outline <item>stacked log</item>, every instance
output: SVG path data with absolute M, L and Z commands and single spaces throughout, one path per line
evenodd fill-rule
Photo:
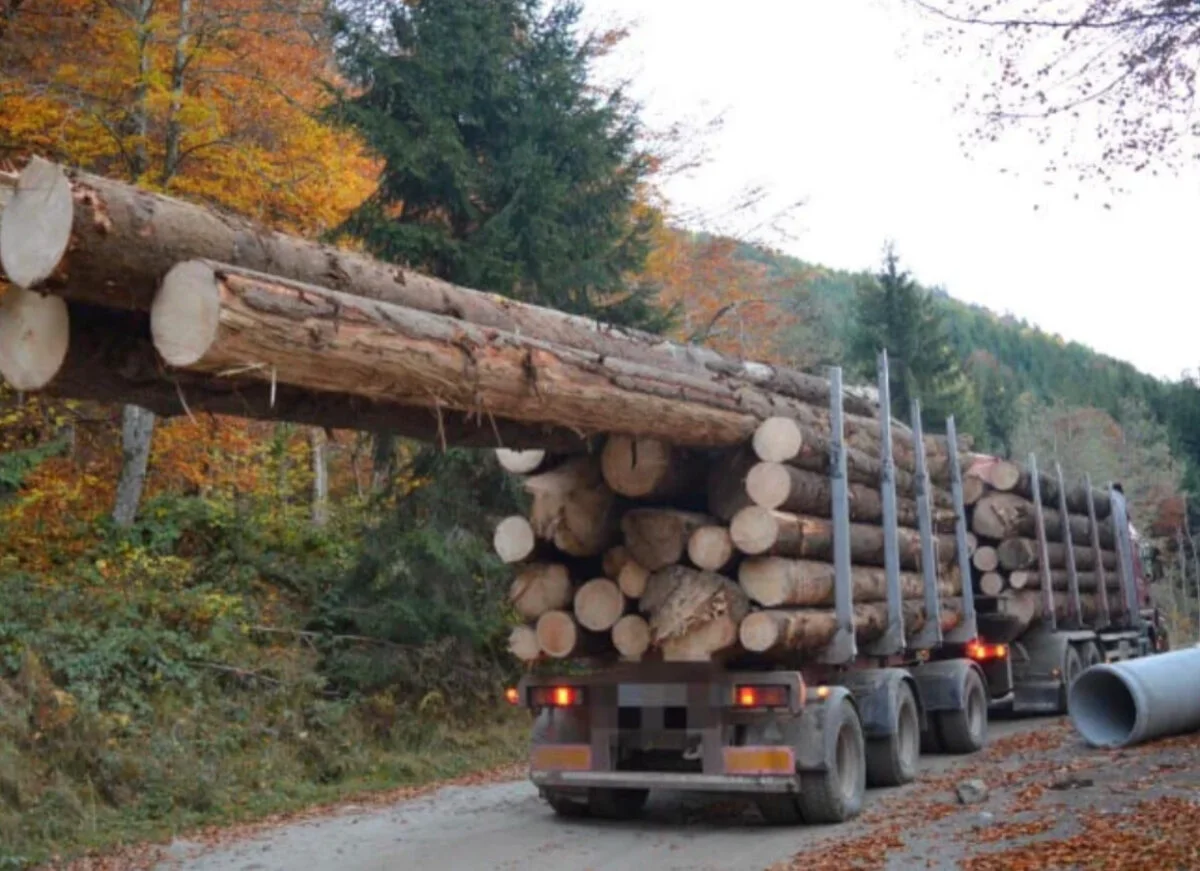
M 1057 620 L 1069 616 L 1072 570 L 1080 593 L 1080 614 L 1086 621 L 1095 617 L 1103 600 L 1112 614 L 1120 614 L 1125 606 L 1121 593 L 1112 510 L 1108 492 L 1094 488 L 1091 495 L 1096 524 L 1089 517 L 1088 493 L 1084 485 L 1069 487 L 1060 495 L 1057 476 L 1040 473 L 1037 482 L 1042 505 L 1047 566 L 1043 573 L 1031 471 L 1016 461 L 973 455 L 964 468 L 963 487 L 969 526 L 978 543 L 972 558 L 973 589 L 976 595 L 1001 599 L 1000 609 L 1024 629 L 1045 613 L 1044 584 L 1048 577 L 1053 593 Z M 1065 517 L 1061 511 L 1064 501 L 1067 509 Z

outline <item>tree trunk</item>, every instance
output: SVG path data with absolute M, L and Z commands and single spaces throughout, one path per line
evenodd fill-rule
M 704 525 L 693 531 L 688 541 L 687 552 L 690 562 L 700 569 L 719 573 L 731 565 L 735 552 L 731 537 L 727 527 L 714 525 Z
M 815 431 L 796 420 L 784 417 L 772 417 L 762 422 L 756 430 L 751 443 L 754 451 L 762 462 L 786 463 L 809 471 L 828 474 L 830 467 L 830 444 L 827 434 Z M 847 464 L 847 477 L 849 481 L 879 488 L 882 478 L 881 448 L 868 452 L 850 446 L 844 448 Z M 901 468 L 894 468 L 895 486 L 898 494 L 915 497 L 916 489 L 914 475 Z M 931 503 L 941 507 L 949 507 L 952 503 L 949 494 L 935 487 L 931 495 Z
M 972 556 L 972 563 L 976 569 L 982 572 L 991 572 L 996 570 L 1001 564 L 999 555 L 997 549 L 991 546 L 983 546 L 977 548 Z M 1011 569 L 1011 566 L 1005 566 L 1006 569 Z
M 795 515 L 752 506 L 738 513 L 730 527 L 732 539 L 739 550 L 749 555 L 773 555 L 831 562 L 833 558 L 833 523 L 829 519 Z M 850 548 L 852 563 L 883 566 L 885 531 L 879 526 L 850 523 Z M 920 535 L 914 529 L 898 528 L 898 545 L 901 568 L 919 571 L 921 559 Z M 955 556 L 954 539 L 938 535 L 935 539 L 939 564 L 948 564 Z
M 628 510 L 621 518 L 621 527 L 629 554 L 639 565 L 651 572 L 655 572 L 682 561 L 691 535 L 698 528 L 708 525 L 716 525 L 714 519 L 702 514 L 672 509 L 647 509 Z
M 781 463 L 759 463 L 751 469 L 746 479 L 746 492 L 753 503 L 766 508 L 824 517 L 832 516 L 833 487 L 831 479 L 824 475 Z M 879 488 L 851 482 L 848 487 L 850 517 L 852 521 L 880 523 L 883 516 L 883 500 Z M 897 497 L 897 525 L 917 529 L 919 521 L 916 501 Z M 945 533 L 954 530 L 954 512 L 948 509 L 933 508 L 931 512 L 934 528 Z
M 135 406 L 127 405 L 123 407 L 122 436 L 122 465 L 117 486 L 113 519 L 117 526 L 126 527 L 133 525 L 139 507 L 145 482 L 155 422 L 154 413 Z
M 764 607 L 792 606 L 831 607 L 835 604 L 835 575 L 833 565 L 827 562 L 787 559 L 776 557 L 755 557 L 742 562 L 739 571 L 739 582 L 750 598 Z M 882 568 L 852 565 L 851 574 L 854 602 L 881 602 L 887 599 L 886 571 Z M 924 592 L 923 576 L 919 573 L 902 572 L 900 576 L 902 599 L 922 598 Z M 961 580 L 956 569 L 950 567 L 939 580 L 940 597 L 946 598 L 961 594 Z
M 641 612 L 649 614 L 652 644 L 661 648 L 665 661 L 708 661 L 715 654 L 733 647 L 737 641 L 737 627 L 750 609 L 748 599 L 739 586 L 721 575 L 674 565 L 653 573 L 640 604 Z
M 372 475 L 371 492 L 376 495 L 391 493 L 395 470 L 397 443 L 395 434 L 389 431 L 373 433 L 372 468 Z
M 1000 565 L 1008 571 L 1038 568 L 1040 564 L 1037 540 L 1029 538 L 1010 538 L 1001 542 L 998 547 L 998 557 Z M 1047 554 L 1050 568 L 1064 568 L 1067 564 L 1067 553 L 1065 544 L 1058 542 L 1047 542 Z M 1095 551 L 1089 547 L 1073 546 L 1073 554 L 1077 569 L 1090 570 L 1095 568 Z M 1115 570 L 1118 561 L 1114 551 L 1100 551 L 1105 568 Z
M 586 629 L 597 632 L 604 632 L 612 629 L 626 611 L 626 600 L 617 583 L 606 578 L 597 578 L 584 583 L 574 594 L 574 614 L 578 623 Z
M 1018 494 L 1009 492 L 994 492 L 983 497 L 974 507 L 971 520 L 973 531 L 982 537 L 997 540 L 1019 537 L 1036 538 L 1035 504 Z M 1043 515 L 1045 520 L 1047 540 L 1062 541 L 1061 517 L 1057 511 L 1049 508 L 1043 503 Z M 1089 522 L 1087 517 L 1071 514 L 1068 518 L 1073 541 L 1089 541 Z M 1113 526 L 1110 518 L 1099 523 L 1100 544 L 1107 549 L 1114 547 Z
M 565 565 L 556 563 L 532 563 L 519 568 L 509 590 L 509 600 L 518 614 L 527 620 L 535 620 L 548 611 L 564 609 L 572 603 L 573 591 L 569 571 Z
M 603 480 L 597 458 L 580 455 L 548 471 L 528 478 L 524 482 L 524 488 L 532 497 L 530 520 L 536 536 L 555 545 L 562 552 L 576 557 L 598 556 L 608 548 L 616 532 L 616 497 Z
M 828 609 L 760 610 L 747 616 L 741 625 L 739 635 L 742 646 L 748 651 L 759 653 L 778 652 L 792 652 L 815 653 L 828 646 L 835 636 L 837 627 L 835 612 Z M 856 638 L 861 645 L 881 638 L 887 628 L 887 605 L 881 604 L 859 604 L 854 606 L 854 625 Z M 905 633 L 911 637 L 922 629 L 926 620 L 923 602 L 905 601 L 904 606 Z M 942 600 L 941 622 L 944 631 L 956 626 L 961 618 L 961 600 Z
M 617 494 L 638 500 L 675 503 L 703 493 L 707 467 L 706 458 L 674 448 L 668 443 L 655 439 L 616 434 L 607 439 L 601 454 L 601 465 L 605 481 Z
M 314 427 L 309 429 L 312 468 L 313 474 L 312 497 L 312 523 L 314 527 L 323 528 L 328 524 L 329 498 L 329 490 L 327 444 L 326 434 L 324 429 Z
M 627 614 L 617 621 L 611 631 L 613 645 L 622 658 L 627 661 L 640 661 L 650 647 L 651 631 L 648 623 L 642 616 L 635 614 Z
M 70 338 L 61 367 L 44 388 L 47 394 L 66 399 L 137 405 L 165 418 L 211 412 L 264 421 L 291 421 L 303 425 L 360 431 L 391 431 L 400 436 L 437 445 L 448 444 L 469 447 L 535 447 L 565 453 L 588 452 L 591 443 L 572 430 L 544 425 L 526 425 L 471 412 L 416 407 L 392 401 L 374 401 L 347 395 L 312 391 L 285 384 L 272 384 L 236 375 L 218 377 L 181 371 L 165 372 L 151 341 L 148 316 L 68 303 Z M 0 335 L 11 329 L 0 302 Z M 4 351 L 17 346 L 0 342 L 0 367 L 6 367 Z M 54 343 L 37 339 L 38 355 Z M 14 287 L 5 297 L 19 293 Z M 0 369 L 7 380 L 9 370 Z
M 752 386 L 800 403 L 828 407 L 830 382 L 818 376 L 730 358 L 704 347 L 673 344 L 654 334 L 614 326 L 460 287 L 354 253 L 273 232 L 238 217 L 86 173 L 72 171 L 67 179 L 61 168 L 35 157 L 20 175 L 23 180 L 38 174 L 41 193 L 15 196 L 18 216 L 4 223 L 4 244 L 0 249 L 0 261 L 16 283 L 29 289 L 42 284 L 50 292 L 108 307 L 149 310 L 162 279 L 180 260 L 207 259 L 417 310 L 573 348 L 596 358 L 618 358 L 699 378 Z M 850 415 L 876 415 L 872 402 L 847 393 L 843 403 Z M 21 261 L 25 267 L 13 273 L 11 264 Z

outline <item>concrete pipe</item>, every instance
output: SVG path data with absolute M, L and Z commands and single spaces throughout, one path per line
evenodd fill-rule
M 1114 663 L 1094 665 L 1083 672 L 1068 691 L 1068 713 L 1076 729 L 1091 746 L 1105 748 L 1124 747 L 1160 737 L 1200 730 L 1200 645 L 1193 647 Z

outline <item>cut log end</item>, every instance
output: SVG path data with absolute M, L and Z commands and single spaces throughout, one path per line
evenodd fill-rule
M 167 365 L 179 367 L 194 365 L 202 359 L 217 339 L 220 319 L 220 291 L 215 273 L 209 265 L 200 261 L 185 261 L 174 266 L 164 278 L 151 308 L 151 332 L 155 347 Z
M 630 559 L 622 566 L 618 576 L 618 585 L 623 594 L 632 599 L 639 599 L 645 592 L 650 575 L 649 571 L 634 560 Z
M 573 617 L 565 611 L 555 610 L 543 614 L 538 620 L 536 626 L 536 637 L 539 649 L 548 656 L 558 659 L 566 658 L 574 652 L 579 643 L 579 629 Z
M 651 640 L 651 631 L 648 623 L 641 615 L 631 614 L 623 616 L 613 627 L 611 633 L 614 647 L 625 660 L 636 661 L 641 659 L 649 648 Z
M 746 492 L 753 503 L 764 508 L 775 509 L 784 505 L 791 493 L 791 477 L 786 466 L 777 462 L 761 462 L 752 468 L 746 478 Z
M 625 610 L 625 598 L 617 583 L 606 578 L 598 578 L 589 581 L 580 587 L 574 596 L 574 613 L 580 625 L 593 631 L 600 632 L 610 630 L 622 616 Z
M 991 596 L 997 596 L 1001 594 L 1006 586 L 1006 580 L 1003 574 L 993 571 L 987 571 L 980 578 L 978 582 L 980 592 L 984 595 Z
M 752 444 L 756 455 L 763 461 L 780 463 L 796 457 L 800 452 L 803 442 L 802 431 L 793 419 L 782 417 L 773 417 L 765 420 L 757 427 L 753 437 Z
M 536 630 L 529 626 L 522 625 L 513 628 L 510 634 L 508 646 L 509 651 L 514 657 L 523 662 L 534 662 L 540 657 L 541 651 Z
M 74 221 L 74 202 L 70 183 L 60 166 L 34 156 L 19 175 L 16 188 L 0 216 L 0 266 L 11 282 L 21 288 L 32 288 L 49 278 L 57 269 L 67 250 Z
M 768 611 L 757 611 L 746 616 L 739 628 L 739 639 L 742 646 L 749 652 L 761 653 L 773 649 L 780 641 L 783 634 L 785 620 L 779 613 Z
M 731 522 L 730 532 L 733 543 L 743 553 L 754 555 L 766 553 L 776 542 L 778 535 L 778 522 L 772 510 L 759 506 L 750 506 L 738 512 Z
M 566 607 L 572 601 L 572 588 L 570 576 L 566 566 L 555 563 L 543 564 L 539 563 L 522 567 L 517 573 L 511 585 L 509 599 L 517 613 L 526 619 L 536 619 L 546 612 Z
M 504 448 L 497 448 L 494 453 L 501 467 L 510 473 L 520 475 L 530 474 L 538 470 L 546 458 L 547 454 L 545 450 L 532 449 L 528 450 L 515 450 Z
M 494 549 L 503 562 L 510 564 L 521 562 L 527 558 L 535 551 L 536 539 L 532 525 L 524 516 L 515 515 L 504 519 L 497 526 L 493 539 Z
M 1008 460 L 998 460 L 989 471 L 989 481 L 996 490 L 1003 491 L 1012 491 L 1022 479 L 1022 468 L 1018 464 Z
M 733 543 L 728 529 L 722 526 L 708 525 L 696 529 L 689 538 L 687 550 L 689 559 L 698 568 L 716 572 L 727 566 L 732 559 L 734 552 Z
M 617 434 L 607 438 L 601 454 L 601 464 L 604 480 L 615 492 L 630 498 L 645 498 L 657 489 L 671 472 L 672 454 L 671 446 L 656 439 Z
M 5 292 L 0 289 L 0 375 L 16 391 L 35 391 L 46 387 L 59 372 L 66 357 L 69 341 L 69 315 L 66 302 L 61 298 L 14 287 Z
M 998 552 L 996 548 L 991 546 L 982 546 L 977 548 L 972 556 L 972 562 L 975 568 L 983 572 L 993 572 L 1000 566 L 1000 560 Z

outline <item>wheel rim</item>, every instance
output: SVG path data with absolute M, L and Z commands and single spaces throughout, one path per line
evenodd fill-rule
M 908 771 L 915 766 L 919 753 L 920 740 L 919 729 L 915 707 L 909 702 L 901 708 L 898 724 L 898 741 L 901 764 Z
M 977 739 L 982 733 L 984 722 L 984 705 L 981 692 L 977 687 L 973 687 L 968 697 L 967 704 L 967 711 L 968 727 L 972 736 Z
M 857 786 L 861 776 L 861 761 L 856 750 L 853 731 L 849 725 L 843 725 L 839 732 L 836 751 L 837 775 L 840 790 L 844 798 L 849 799 L 853 798 L 857 791 Z

